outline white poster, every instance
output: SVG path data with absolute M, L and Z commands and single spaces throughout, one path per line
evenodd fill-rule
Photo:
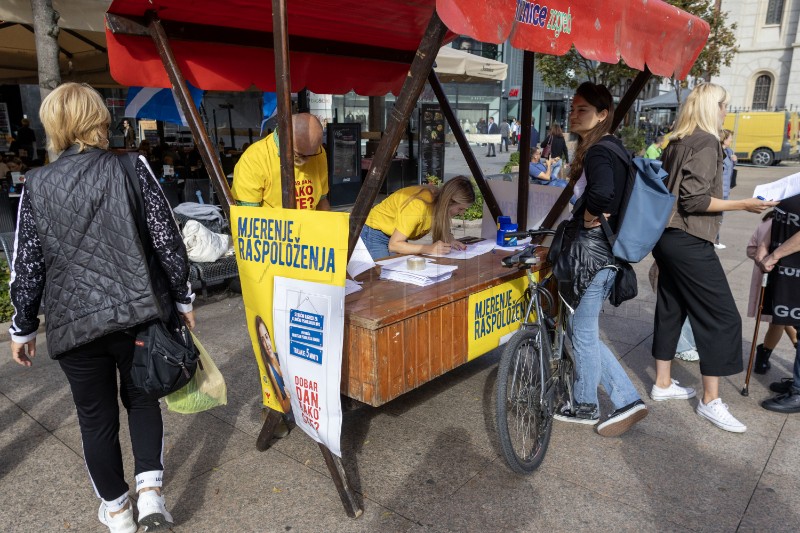
M 340 395 L 344 318 L 344 287 L 305 281 L 276 276 L 274 282 L 273 317 L 276 341 L 280 364 L 288 376 L 287 386 L 292 408 L 297 425 L 312 438 L 328 447 L 332 453 L 341 457 L 340 441 L 342 418 Z

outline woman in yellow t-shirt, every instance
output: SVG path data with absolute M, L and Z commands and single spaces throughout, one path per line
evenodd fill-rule
M 463 176 L 457 176 L 448 181 L 440 188 L 433 186 L 414 186 L 401 189 L 392 194 L 371 210 L 360 236 L 374 260 L 396 254 L 448 254 L 452 247 L 460 251 L 466 247 L 451 234 L 450 218 L 464 213 L 475 200 L 475 192 L 469 180 Z M 433 243 L 425 245 L 407 242 L 419 239 L 432 232 Z

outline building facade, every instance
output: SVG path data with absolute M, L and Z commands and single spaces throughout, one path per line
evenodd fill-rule
M 728 13 L 728 21 L 737 23 L 736 35 L 739 50 L 729 67 L 722 67 L 720 75 L 711 80 L 726 87 L 731 95 L 730 110 L 796 110 L 800 108 L 800 39 L 798 23 L 800 16 L 800 0 L 721 0 L 721 10 Z

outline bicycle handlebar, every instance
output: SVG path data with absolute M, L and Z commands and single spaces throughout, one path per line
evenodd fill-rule
M 537 229 L 531 229 L 523 231 L 511 232 L 506 232 L 505 235 L 508 238 L 514 238 L 512 237 L 521 238 L 542 236 L 555 235 L 555 230 L 543 228 Z

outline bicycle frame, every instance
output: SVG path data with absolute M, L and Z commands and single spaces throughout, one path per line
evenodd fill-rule
M 541 302 L 541 294 L 547 290 L 544 286 L 548 280 L 552 278 L 552 273 L 547 275 L 542 281 L 535 281 L 533 271 L 528 270 L 527 274 L 529 283 L 525 293 L 528 298 L 526 309 L 521 327 L 535 331 L 537 344 L 543 355 L 539 360 L 540 382 L 546 385 L 541 388 L 539 400 L 551 410 L 555 408 L 552 402 L 543 403 L 555 394 L 556 388 L 561 376 L 556 372 L 551 372 L 549 379 L 545 380 L 545 372 L 544 367 L 545 361 L 551 366 L 551 370 L 557 369 L 563 358 L 567 321 L 564 304 L 559 296 L 557 303 L 553 301 L 551 296 L 548 292 L 546 296 L 552 304 L 558 306 L 554 317 L 544 312 Z M 535 318 L 531 319 L 533 313 L 535 313 Z M 569 402 L 574 402 L 572 397 Z M 553 415 L 550 411 L 547 415 Z

